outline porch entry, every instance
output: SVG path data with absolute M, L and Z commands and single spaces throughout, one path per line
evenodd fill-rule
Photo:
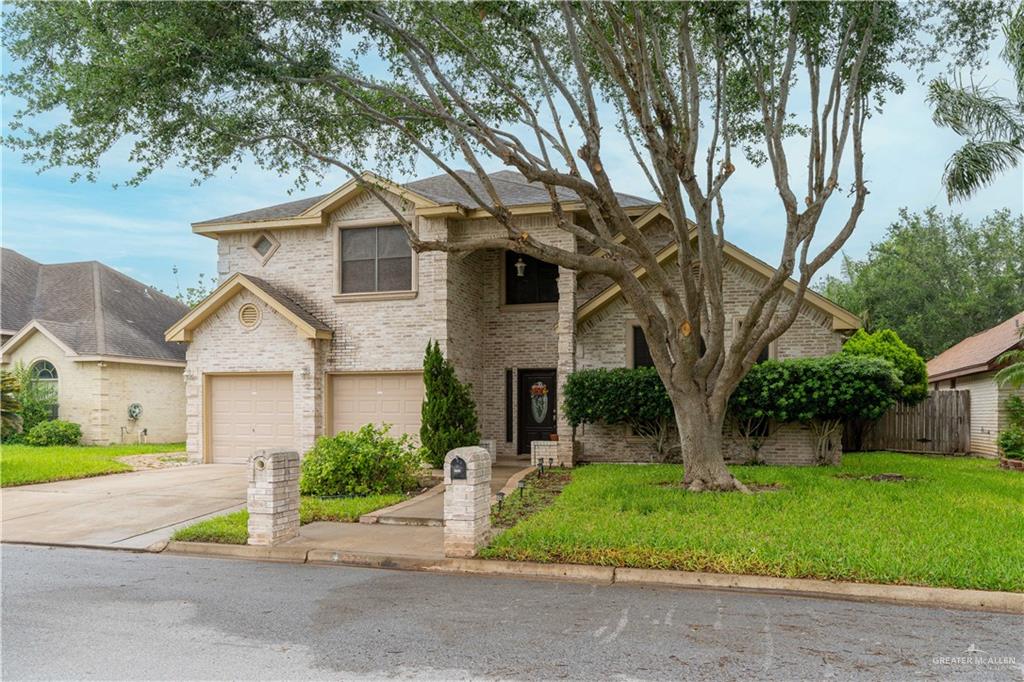
M 556 414 L 557 402 L 555 369 L 519 369 L 518 374 L 518 409 L 517 454 L 530 454 L 530 442 L 537 440 L 549 440 L 551 434 L 556 433 Z

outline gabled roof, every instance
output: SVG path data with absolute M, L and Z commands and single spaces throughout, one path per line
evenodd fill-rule
M 166 341 L 191 342 L 192 331 L 238 293 L 246 289 L 292 323 L 300 335 L 306 338 L 329 339 L 333 335 L 330 328 L 307 311 L 286 294 L 262 279 L 241 273 L 236 273 L 229 278 L 197 306 L 165 331 Z
M 158 361 L 184 365 L 183 348 L 164 342 L 163 331 L 169 323 L 181 316 L 187 307 L 153 288 L 95 261 L 55 264 L 40 264 L 10 249 L 0 249 L 0 308 L 4 332 L 16 334 L 3 347 L 4 355 L 13 350 L 32 334 L 43 330 L 73 355 L 91 359 L 97 358 Z
M 929 381 L 934 381 L 983 372 L 996 368 L 998 356 L 1022 344 L 1021 330 L 1024 329 L 1024 310 L 1016 315 L 989 329 L 967 338 L 928 361 L 927 366 Z
M 814 291 L 807 288 L 804 297 L 804 303 L 832 317 L 832 329 L 836 331 L 851 331 L 859 328 L 863 325 L 856 315 Z M 621 296 L 621 289 L 618 284 L 613 284 L 579 306 L 577 313 L 577 321 L 582 322 Z M 765 277 L 769 277 L 775 272 L 775 268 L 729 242 L 725 242 L 723 250 L 725 256 L 733 260 Z M 640 229 L 660 217 L 668 217 L 664 206 L 657 205 L 634 222 L 635 226 Z M 661 264 L 674 257 L 678 249 L 678 245 L 674 240 L 656 253 L 657 262 Z M 796 290 L 798 283 L 790 277 L 783 285 L 790 293 Z M 638 277 L 643 277 L 647 274 L 645 268 L 639 267 L 633 270 Z M 694 227 L 690 232 L 690 239 L 696 239 L 696 232 Z M 617 241 L 623 241 L 624 237 L 620 235 Z
M 411 203 L 417 210 L 439 212 L 459 216 L 482 208 L 456 180 L 446 173 L 399 185 L 371 173 L 364 173 L 360 181 L 350 180 L 333 192 L 217 218 L 193 223 L 194 232 L 209 233 L 245 227 L 277 227 L 319 225 L 325 213 L 337 207 L 363 190 L 361 183 L 370 183 L 399 196 Z M 550 198 L 547 190 L 541 183 L 529 183 L 524 176 L 516 172 L 507 170 L 488 174 L 502 202 L 509 208 L 550 205 Z M 462 180 L 482 197 L 488 196 L 476 172 L 461 170 L 456 172 Z M 654 203 L 646 199 L 628 194 L 617 194 L 622 206 L 628 208 L 646 208 Z M 570 190 L 559 188 L 555 192 L 565 202 L 579 202 L 579 196 Z

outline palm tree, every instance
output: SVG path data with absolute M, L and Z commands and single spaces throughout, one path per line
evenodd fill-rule
M 1011 350 L 1004 353 L 998 358 L 998 363 L 1010 363 L 998 372 L 994 377 L 999 385 L 1009 385 L 1015 388 L 1024 387 L 1024 327 L 1020 328 L 1021 343 L 1022 347 L 1018 349 Z
M 5 370 L 0 373 L 0 432 L 5 436 L 14 433 L 21 433 L 22 421 L 20 414 L 21 404 L 19 399 L 20 381 L 15 374 Z
M 1012 68 L 1017 91 L 1015 101 L 994 93 L 990 87 L 942 78 L 934 79 L 929 86 L 928 102 L 933 106 L 933 122 L 942 127 L 947 127 L 966 139 L 965 144 L 948 160 L 943 177 L 943 182 L 949 201 L 966 199 L 1000 174 L 1019 165 L 1024 158 L 1024 5 L 1020 5 L 1004 29 L 1007 41 L 1001 56 Z

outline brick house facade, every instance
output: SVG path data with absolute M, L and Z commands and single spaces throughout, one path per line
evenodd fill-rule
M 256 442 L 308 450 L 318 436 L 371 421 L 391 423 L 414 434 L 419 412 L 417 390 L 426 344 L 437 339 L 462 379 L 472 384 L 483 439 L 494 440 L 498 456 L 525 455 L 530 439 L 556 433 L 559 462 L 649 460 L 643 443 L 629 437 L 622 428 L 588 426 L 573 432 L 558 408 L 566 377 L 578 368 L 628 366 L 630 313 L 604 280 L 558 268 L 557 283 L 542 282 L 541 302 L 511 302 L 509 287 L 520 286 L 516 267 L 502 251 L 484 251 L 468 254 L 388 252 L 395 208 L 409 218 L 422 236 L 455 240 L 499 232 L 496 222 L 471 204 L 454 183 L 442 176 L 398 186 L 373 179 L 386 193 L 391 209 L 352 182 L 327 195 L 193 225 L 193 231 L 218 240 L 219 289 L 166 333 L 169 340 L 187 342 L 188 453 L 194 461 L 226 461 Z M 777 357 L 824 355 L 840 348 L 844 332 L 857 326 L 852 314 L 810 296 L 793 328 L 773 346 Z M 519 207 L 519 225 L 533 237 L 566 248 L 577 248 L 573 237 L 557 228 L 544 192 L 511 172 L 492 175 L 508 206 Z M 735 315 L 743 313 L 766 266 L 751 270 L 752 259 L 743 253 L 744 261 L 730 260 L 725 287 Z M 810 438 L 798 428 L 778 430 L 765 458 L 782 463 L 806 463 L 811 455 Z M 654 205 L 625 194 L 620 199 L 637 220 L 648 222 L 652 240 L 665 233 Z M 291 375 L 291 415 L 278 414 L 289 397 L 267 377 Z M 404 282 L 400 290 L 375 291 L 355 274 L 378 282 L 395 276 Z M 354 257 L 357 241 L 375 252 Z M 542 405 L 544 419 L 532 422 Z

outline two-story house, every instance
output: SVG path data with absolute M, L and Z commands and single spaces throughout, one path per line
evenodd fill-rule
M 558 461 L 648 460 L 647 448 L 622 427 L 588 426 L 574 431 L 559 413 L 559 398 L 567 376 L 576 369 L 638 365 L 651 362 L 644 338 L 615 286 L 604 277 L 578 274 L 510 252 L 488 251 L 466 254 L 414 253 L 390 210 L 353 180 L 331 193 L 194 224 L 193 232 L 217 240 L 220 287 L 167 332 L 168 340 L 188 343 L 186 376 L 188 452 L 195 461 L 242 462 L 258 447 L 288 447 L 306 452 L 320 435 L 355 429 L 368 422 L 391 423 L 393 431 L 418 434 L 423 391 L 421 362 L 427 342 L 436 338 L 463 380 L 472 384 L 483 439 L 495 440 L 499 456 L 527 455 L 531 442 L 557 440 Z M 409 217 L 422 237 L 456 239 L 502 231 L 449 176 L 441 175 L 399 185 L 386 183 L 388 201 Z M 796 324 L 768 350 L 772 358 L 824 355 L 838 350 L 845 334 L 860 326 L 856 316 L 809 291 Z M 533 237 L 567 248 L 576 248 L 573 237 L 556 227 L 546 190 L 507 170 L 490 175 L 504 202 Z M 730 245 L 725 288 L 737 319 L 772 268 Z M 667 259 L 674 253 L 662 208 L 642 198 L 621 195 L 621 203 Z M 761 452 L 768 461 L 801 463 L 813 460 L 809 437 L 797 427 L 786 427 Z M 583 210 L 568 191 L 564 199 L 569 209 Z M 465 172 L 465 181 L 478 185 L 476 175 Z

